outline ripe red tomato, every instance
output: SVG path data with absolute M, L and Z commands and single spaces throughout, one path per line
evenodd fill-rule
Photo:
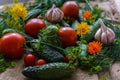
M 23 55 L 24 51 L 23 44 L 24 44 L 26 40 L 25 39 L 23 35 L 22 37 L 22 35 L 18 33 L 12 32 L 13 33 L 8 33 L 1 37 L 0 42 L 0 49 L 3 54 L 4 55 L 9 58 L 19 58 Z
M 74 1 L 69 1 L 65 2 L 62 6 L 62 10 L 64 14 L 65 17 L 76 18 L 78 17 L 79 12 L 79 8 L 78 4 Z
M 60 38 L 61 42 L 63 46 L 63 47 L 67 47 L 75 45 L 77 40 L 77 35 L 75 31 L 75 30 L 70 27 L 63 27 L 58 30 L 58 35 Z
M 0 39 L 0 46 L 1 44 L 1 37 Z M 1 52 L 1 46 L 0 48 L 0 54 Z
M 66 63 L 70 62 L 69 61 L 67 54 L 64 58 Z
M 25 26 L 25 33 L 33 37 L 36 37 L 37 36 L 39 31 L 44 28 L 46 27 L 46 26 L 45 22 L 41 19 L 37 18 L 33 18 L 29 20 L 28 20 Z
M 44 59 L 38 59 L 35 63 L 36 66 L 39 66 L 47 63 L 46 62 Z
M 36 59 L 35 55 L 34 55 L 30 53 L 28 55 L 27 53 L 24 57 L 24 62 L 25 66 L 34 66 Z

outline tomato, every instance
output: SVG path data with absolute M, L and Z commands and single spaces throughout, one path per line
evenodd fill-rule
M 78 4 L 74 1 L 69 1 L 65 2 L 62 6 L 62 10 L 64 14 L 65 17 L 75 18 L 75 20 L 78 16 L 79 12 L 79 8 Z
M 25 55 L 24 58 L 24 62 L 25 66 L 34 66 L 36 59 L 35 55 L 34 55 L 30 53 L 29 53 Z
M 65 58 L 64 58 L 66 63 L 70 62 L 69 61 L 68 56 L 66 54 Z
M 75 45 L 77 40 L 77 35 L 75 31 L 75 30 L 70 27 L 63 27 L 58 30 L 58 35 L 63 46 L 63 47 L 67 47 Z
M 46 26 L 45 22 L 41 19 L 37 18 L 33 18 L 29 20 L 28 20 L 26 24 L 25 25 L 25 33 L 33 37 L 36 37 L 37 36 L 39 31 L 44 28 L 46 27 Z
M 22 37 L 22 35 L 18 33 L 12 32 L 13 33 L 8 33 L 1 37 L 0 42 L 0 49 L 4 56 L 8 57 L 9 58 L 19 58 L 23 55 L 24 51 L 23 44 L 24 44 L 26 40 L 25 39 L 23 35 Z
M 39 66 L 47 63 L 46 62 L 44 59 L 38 59 L 35 63 L 36 66 Z
M 0 39 L 0 46 L 1 44 L 1 37 Z M 0 54 L 1 52 L 1 46 L 0 48 Z

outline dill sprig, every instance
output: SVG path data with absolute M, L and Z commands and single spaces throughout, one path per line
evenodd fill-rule
M 4 71 L 8 68 L 14 67 L 16 64 L 16 62 L 14 61 L 10 61 L 6 60 L 2 54 L 0 54 L 0 73 Z

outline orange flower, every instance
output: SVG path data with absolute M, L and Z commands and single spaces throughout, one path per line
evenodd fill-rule
M 94 42 L 90 42 L 88 45 L 88 52 L 91 54 L 95 55 L 99 53 L 101 51 L 102 47 L 102 43 L 101 43 L 97 41 L 92 41 Z
M 88 10 L 83 13 L 83 18 L 87 19 L 91 19 L 92 18 L 92 14 L 91 11 Z

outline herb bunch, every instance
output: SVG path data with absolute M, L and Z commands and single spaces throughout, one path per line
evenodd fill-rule
M 6 71 L 5 70 L 9 67 L 10 68 L 11 67 L 15 67 L 16 66 L 16 62 L 14 61 L 10 61 L 5 59 L 5 58 L 1 53 L 0 56 L 0 72 Z

